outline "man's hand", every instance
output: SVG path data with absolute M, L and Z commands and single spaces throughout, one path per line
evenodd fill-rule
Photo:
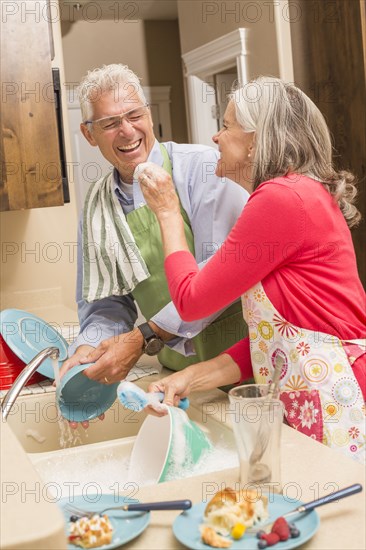
M 94 351 L 95 347 L 88 345 L 80 345 L 77 349 L 73 355 L 68 359 L 64 362 L 60 370 L 60 377 L 65 376 L 66 372 L 77 365 L 88 363 L 85 360 L 88 356 L 90 352 Z
M 85 370 L 84 374 L 91 379 L 96 380 L 104 384 L 112 384 L 124 379 L 130 370 L 136 363 L 141 356 L 144 341 L 140 330 L 136 328 L 132 331 L 121 334 L 117 337 L 112 337 L 104 341 L 81 361 L 81 363 L 95 363 Z

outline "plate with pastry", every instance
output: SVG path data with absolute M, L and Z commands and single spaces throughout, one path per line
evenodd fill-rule
M 237 491 L 230 488 L 217 492 L 210 501 L 197 504 L 177 517 L 173 525 L 173 532 L 178 541 L 192 550 L 206 550 L 210 548 L 229 548 L 233 550 L 250 550 L 261 549 L 273 546 L 280 542 L 279 550 L 286 550 L 298 547 L 303 544 L 313 536 L 317 530 L 320 522 L 318 514 L 314 510 L 300 517 L 290 524 L 280 517 L 303 503 L 296 500 L 287 498 L 282 495 L 272 493 L 267 495 L 259 490 L 248 490 L 244 489 Z M 261 524 L 266 525 L 277 519 L 270 531 L 260 529 Z
M 64 515 L 66 522 L 66 533 L 68 540 L 67 550 L 77 550 L 77 548 L 102 548 L 102 550 L 111 550 L 117 548 L 139 536 L 148 526 L 150 519 L 150 513 L 116 510 L 112 508 L 138 502 L 138 500 L 111 494 L 103 494 L 99 495 L 75 495 L 71 502 L 69 497 L 63 498 L 58 503 Z M 74 507 L 78 507 L 88 512 L 88 516 L 71 516 L 66 507 L 70 504 Z M 102 515 L 97 512 L 105 510 Z

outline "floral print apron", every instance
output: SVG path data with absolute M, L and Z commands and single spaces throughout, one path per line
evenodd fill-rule
M 365 352 L 365 340 L 343 342 L 334 336 L 294 326 L 281 316 L 268 298 L 260 282 L 242 296 L 243 313 L 249 329 L 251 359 L 255 381 L 262 384 L 270 383 L 274 369 L 276 355 L 280 354 L 285 359 L 280 381 L 281 399 L 285 406 L 285 417 L 288 424 L 306 435 L 342 452 L 364 464 L 366 455 L 365 419 L 366 411 L 361 389 L 353 373 L 351 365 L 357 356 Z

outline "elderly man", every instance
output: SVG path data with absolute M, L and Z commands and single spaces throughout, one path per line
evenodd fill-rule
M 83 119 L 81 130 L 90 145 L 99 147 L 103 155 L 114 167 L 113 171 L 91 186 L 85 201 L 78 239 L 78 270 L 77 297 L 80 325 L 80 334 L 70 349 L 70 356 L 63 366 L 62 373 L 80 363 L 95 363 L 84 372 L 87 376 L 106 384 L 114 383 L 124 378 L 142 354 L 157 355 L 161 364 L 173 370 L 179 370 L 190 364 L 211 359 L 241 339 L 246 333 L 239 302 L 212 316 L 193 323 L 183 322 L 171 302 L 164 274 L 162 245 L 159 227 L 155 216 L 147 206 L 134 172 L 137 165 L 148 160 L 162 167 L 172 176 L 180 201 L 187 239 L 198 262 L 204 262 L 217 250 L 236 221 L 248 197 L 244 190 L 229 180 L 225 182 L 214 175 L 218 156 L 216 150 L 200 145 L 182 145 L 171 142 L 159 144 L 154 135 L 151 114 L 138 78 L 126 65 L 108 65 L 90 72 L 80 84 L 79 95 Z M 135 327 L 138 316 L 136 302 L 147 321 Z M 231 251 L 238 255 L 241 251 Z

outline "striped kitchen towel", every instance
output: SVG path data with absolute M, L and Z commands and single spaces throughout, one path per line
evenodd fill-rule
M 124 295 L 132 292 L 138 284 L 148 278 L 150 274 L 137 246 L 121 206 L 113 188 L 113 171 L 90 187 L 85 201 L 83 219 L 83 297 L 86 301 L 90 302 L 114 295 Z

